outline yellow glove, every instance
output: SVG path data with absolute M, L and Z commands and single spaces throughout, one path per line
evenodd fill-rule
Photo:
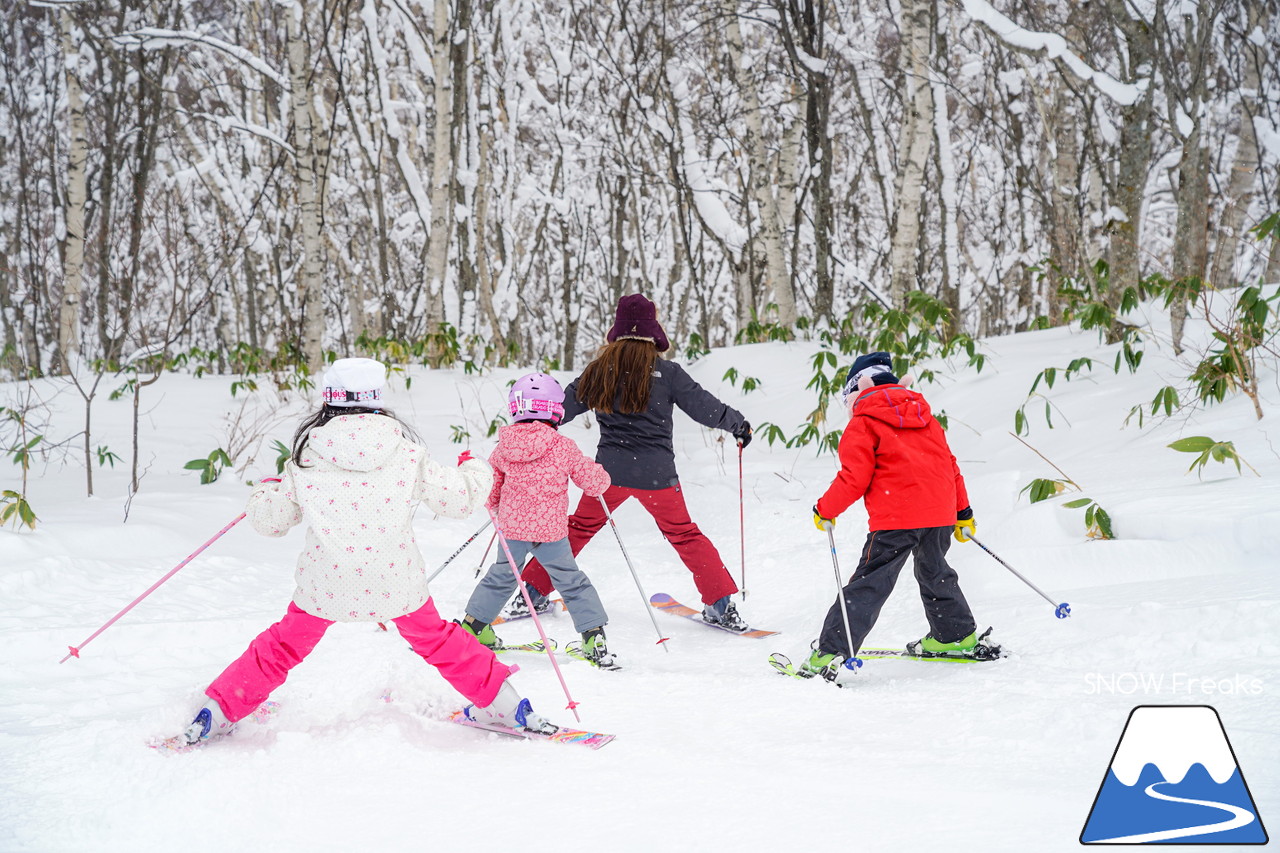
M 824 532 L 833 530 L 835 525 L 834 519 L 826 518 L 820 515 L 815 504 L 813 508 L 813 520 L 816 528 Z
M 960 542 L 965 542 L 976 533 L 976 523 L 974 518 L 972 517 L 962 520 L 957 520 L 954 525 L 954 538 Z

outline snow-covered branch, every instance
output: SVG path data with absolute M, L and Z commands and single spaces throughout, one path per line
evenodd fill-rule
M 288 89 L 290 83 L 283 75 L 263 60 L 244 48 L 209 35 L 194 31 L 179 31 L 147 27 L 116 36 L 115 39 L 119 44 L 144 50 L 153 49 L 174 45 L 197 43 L 204 44 L 228 55 L 272 80 L 284 89 Z
M 1151 81 L 1144 79 L 1135 84 L 1124 83 L 1104 72 L 1095 70 L 1074 53 L 1064 37 L 1058 34 L 1033 31 L 1020 26 L 997 10 L 986 0 L 963 0 L 964 11 L 973 19 L 983 24 L 1008 46 L 1034 54 L 1044 53 L 1050 58 L 1059 61 L 1078 77 L 1092 84 L 1104 95 L 1119 104 L 1126 106 L 1135 104 Z

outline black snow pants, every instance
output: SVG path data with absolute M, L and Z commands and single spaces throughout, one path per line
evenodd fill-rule
M 958 576 L 945 560 L 954 526 L 874 531 L 869 534 L 858 566 L 842 593 L 847 609 L 853 649 L 860 648 L 877 619 L 883 605 L 888 598 L 908 557 L 914 555 L 914 570 L 932 637 L 941 642 L 955 642 L 975 631 L 976 623 L 958 583 Z M 840 601 L 836 600 L 828 611 L 817 647 L 823 652 L 848 656 L 850 647 L 845 630 Z

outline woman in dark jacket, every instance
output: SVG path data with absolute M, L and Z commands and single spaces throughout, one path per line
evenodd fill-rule
M 676 471 L 672 436 L 674 407 L 678 407 L 701 425 L 729 431 L 744 448 L 751 440 L 751 426 L 742 415 L 702 388 L 676 363 L 659 358 L 670 344 L 657 319 L 655 305 L 639 293 L 620 299 L 615 322 L 600 353 L 566 389 L 564 423 L 589 410 L 595 412 L 601 430 L 596 459 L 609 473 L 612 483 L 603 496 L 610 513 L 629 498 L 635 497 L 653 518 L 692 574 L 704 604 L 703 619 L 738 632 L 748 630 L 730 597 L 739 590 L 717 550 L 689 516 Z M 571 551 L 576 556 L 608 520 L 598 498 L 583 497 L 568 522 Z M 532 560 L 521 575 L 535 592 L 534 603 L 538 610 L 553 588 L 545 569 Z M 524 611 L 523 600 L 516 598 L 516 606 Z

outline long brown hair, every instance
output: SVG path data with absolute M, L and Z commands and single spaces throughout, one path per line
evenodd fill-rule
M 612 413 L 616 402 L 619 414 L 635 414 L 644 412 L 648 406 L 653 372 L 659 358 L 656 346 L 653 342 L 631 339 L 619 339 L 602 347 L 592 362 L 585 368 L 576 385 L 576 397 L 582 404 L 597 412 Z

